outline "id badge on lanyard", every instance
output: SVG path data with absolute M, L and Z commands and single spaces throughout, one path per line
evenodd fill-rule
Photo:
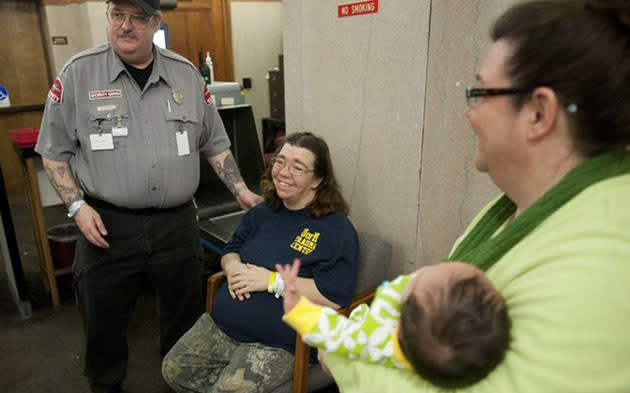
M 91 149 L 94 151 L 109 150 L 113 150 L 114 146 L 112 133 L 104 133 L 102 129 L 99 125 L 97 134 L 90 134 L 90 141 Z
M 180 128 L 180 130 L 176 132 L 176 139 L 178 154 L 180 156 L 185 156 L 190 154 L 190 150 L 188 138 L 188 133 L 186 129 Z

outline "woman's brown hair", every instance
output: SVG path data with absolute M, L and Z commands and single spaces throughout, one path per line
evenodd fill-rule
M 285 144 L 306 149 L 313 153 L 315 157 L 313 171 L 313 175 L 321 180 L 316 190 L 315 196 L 312 202 L 307 206 L 307 210 L 310 216 L 314 218 L 322 217 L 337 211 L 339 211 L 347 215 L 349 211 L 348 205 L 341 194 L 338 184 L 335 177 L 329 150 L 325 141 L 321 138 L 309 132 L 301 132 L 291 134 L 285 137 L 282 143 L 275 153 L 277 155 Z M 261 188 L 264 200 L 274 210 L 278 210 L 283 206 L 282 201 L 278 196 L 273 181 L 271 171 L 273 165 L 268 165 L 262 177 L 261 184 Z
M 630 142 L 630 0 L 535 0 L 516 5 L 504 13 L 494 24 L 491 31 L 492 41 L 503 39 L 513 44 L 513 52 L 504 67 L 514 87 L 534 88 L 538 86 L 550 87 L 570 112 L 571 131 L 579 151 L 588 156 L 622 148 Z M 518 108 L 526 101 L 527 95 L 515 96 L 515 103 Z

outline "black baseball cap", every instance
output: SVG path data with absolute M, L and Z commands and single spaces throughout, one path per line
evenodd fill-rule
M 143 9 L 144 12 L 148 15 L 152 16 L 156 14 L 159 10 L 160 8 L 160 0 L 129 0 L 131 1 Z M 109 3 L 113 1 L 115 2 L 115 0 L 106 0 L 106 3 Z

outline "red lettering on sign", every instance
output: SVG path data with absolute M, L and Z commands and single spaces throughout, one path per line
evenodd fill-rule
M 338 6 L 338 18 L 344 17 L 360 15 L 374 13 L 378 13 L 378 0 L 370 0 L 361 2 L 344 4 Z

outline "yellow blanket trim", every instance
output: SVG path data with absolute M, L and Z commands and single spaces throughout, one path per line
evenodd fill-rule
M 306 297 L 301 296 L 299 301 L 293 309 L 281 318 L 301 335 L 303 335 L 313 330 L 318 321 L 323 310 L 323 307 L 310 302 Z
M 395 334 L 393 335 L 392 336 L 393 354 L 395 359 L 403 365 L 406 369 L 413 370 L 413 368 L 405 356 L 398 340 L 398 331 L 401 327 L 398 327 Z

